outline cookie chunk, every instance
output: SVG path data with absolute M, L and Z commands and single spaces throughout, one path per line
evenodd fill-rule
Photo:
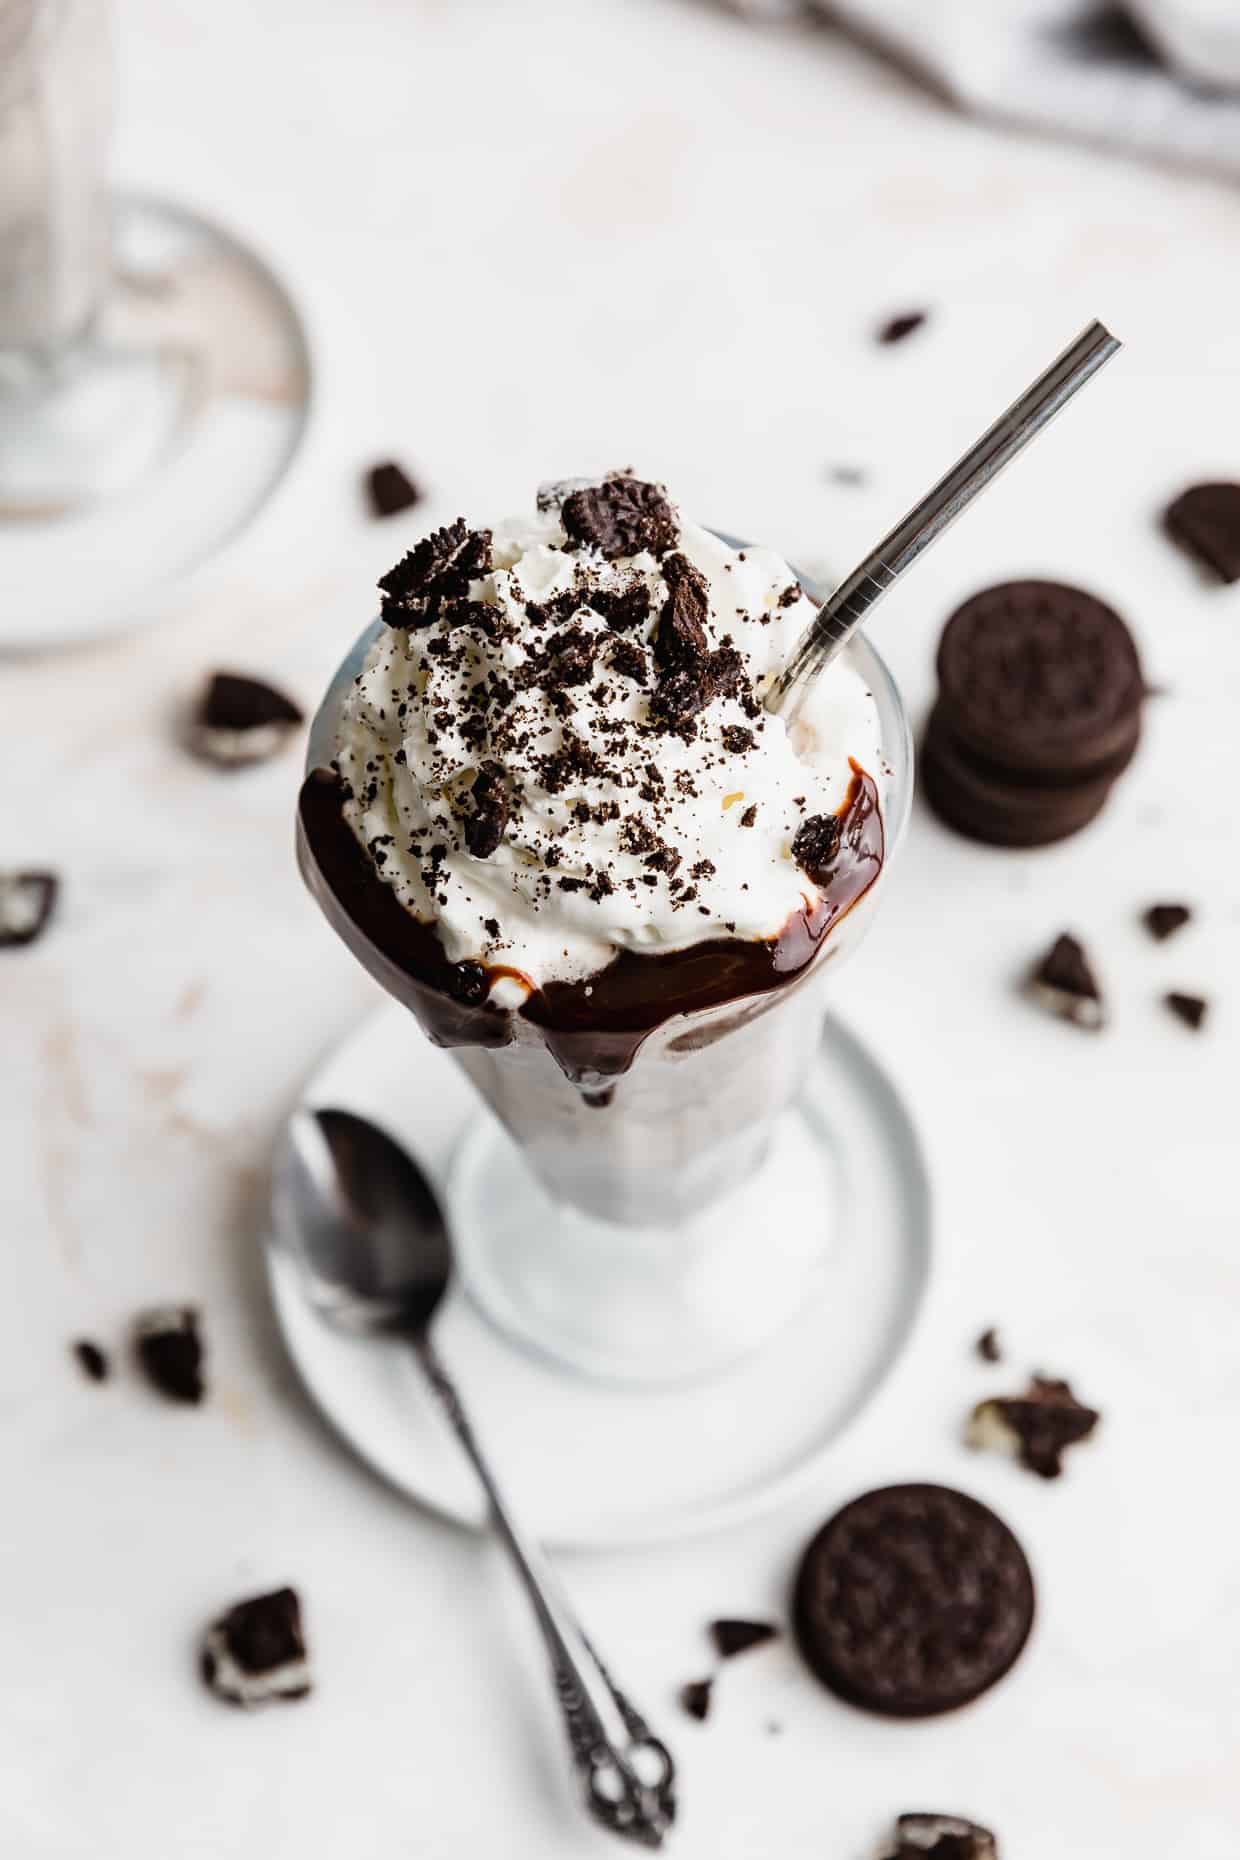
M 726 1618 L 712 1622 L 708 1631 L 719 1657 L 726 1659 L 769 1642 L 778 1637 L 780 1630 L 771 1622 Z
M 883 1860 L 998 1860 L 998 1848 L 994 1835 L 987 1829 L 962 1817 L 937 1813 L 915 1812 L 898 1816 L 894 1840 Z
M 1204 998 L 1184 993 L 1172 991 L 1164 995 L 1164 1003 L 1172 1014 L 1193 1031 L 1200 1031 L 1208 1011 L 1208 1003 Z
M 372 514 L 377 518 L 387 518 L 415 506 L 422 501 L 422 494 L 419 488 L 396 461 L 387 461 L 372 466 L 366 474 L 366 490 Z
M 0 949 L 22 947 L 33 943 L 45 930 L 54 911 L 60 883 L 53 873 L 44 871 L 0 871 Z
M 1240 579 L 1240 484 L 1229 482 L 1209 482 L 1192 486 L 1175 499 L 1164 513 L 1164 525 L 1168 534 L 1223 583 L 1232 584 Z
M 170 1400 L 189 1405 L 200 1405 L 206 1393 L 203 1369 L 204 1349 L 198 1312 L 192 1307 L 157 1307 L 139 1315 L 135 1323 L 135 1350 L 140 1365 L 149 1382 Z
M 311 1678 L 297 1592 L 287 1587 L 237 1603 L 205 1631 L 200 1660 L 201 1674 L 210 1691 L 226 1702 L 248 1708 L 275 1700 L 293 1701 L 304 1698 L 311 1692 Z
M 1058 1478 L 1063 1472 L 1063 1456 L 1067 1448 L 1092 1436 L 1100 1420 L 1099 1412 L 1079 1402 L 1066 1381 L 1034 1376 L 1024 1396 L 1013 1398 L 991 1398 L 977 1405 L 971 1414 L 967 1434 L 970 1445 L 981 1448 L 995 1448 L 1017 1458 L 1023 1466 L 1044 1479 Z
M 201 757 L 220 766 L 233 769 L 265 761 L 279 752 L 304 720 L 302 709 L 284 694 L 260 679 L 229 672 L 217 672 L 211 677 L 192 726 L 191 745 Z
M 1061 934 L 1032 970 L 1027 985 L 1031 997 L 1050 1012 L 1086 1029 L 1099 1030 L 1105 1023 L 1105 1009 L 1100 989 L 1083 946 L 1078 940 L 1067 934 Z

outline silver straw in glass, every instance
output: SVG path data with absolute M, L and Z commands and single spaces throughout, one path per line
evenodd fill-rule
M 900 576 L 1121 346 L 1101 323 L 1094 321 L 968 450 L 823 603 L 765 700 L 767 710 L 792 716 L 809 685 L 826 668 L 868 616 L 872 607 Z

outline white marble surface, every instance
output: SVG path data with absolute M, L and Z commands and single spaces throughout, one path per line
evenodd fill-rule
M 1240 200 L 1224 187 L 962 123 L 825 33 L 763 32 L 695 4 L 276 0 L 121 0 L 122 170 L 234 221 L 285 270 L 311 317 L 323 374 L 311 449 L 266 521 L 141 640 L 1 667 L 4 860 L 51 859 L 67 874 L 63 914 L 43 944 L 2 964 L 3 1234 L 10 1265 L 0 1346 L 5 1498 L 0 1517 L 0 1851 L 19 1860 L 499 1856 L 548 1860 L 608 1851 L 574 1816 L 535 1658 L 487 1549 L 410 1510 L 344 1457 L 292 1386 L 261 1292 L 256 1250 L 270 1140 L 307 1067 L 372 1001 L 372 990 L 303 899 L 289 853 L 296 756 L 248 775 L 216 775 L 175 747 L 176 711 L 212 663 L 270 671 L 310 702 L 369 605 L 368 585 L 423 521 L 509 509 L 544 475 L 628 461 L 668 479 L 704 518 L 842 568 L 1090 314 L 1111 319 L 1128 352 L 888 605 L 875 629 L 919 713 L 929 700 L 932 645 L 951 602 L 990 577 L 1033 570 L 1080 578 L 1122 604 L 1159 685 L 1142 754 L 1095 829 L 1037 856 L 992 854 L 951 838 L 920 812 L 879 927 L 847 976 L 839 1007 L 902 1076 L 935 1169 L 942 1269 L 900 1390 L 866 1416 L 795 1509 L 708 1543 L 572 1563 L 572 1588 L 638 1694 L 657 1705 L 684 1761 L 684 1860 L 863 1860 L 897 1808 L 964 1808 L 999 1828 L 1008 1860 L 1112 1855 L 1232 1860 L 1240 1844 L 1240 1602 L 1236 1542 L 1240 1255 L 1234 1167 L 1240 878 L 1230 761 L 1240 690 L 1240 592 L 1205 587 L 1156 531 L 1159 502 L 1194 475 L 1239 467 L 1236 255 Z M 708 1616 L 780 1607 L 797 1547 L 828 1509 L 863 1486 L 899 1476 L 953 1479 L 998 1505 L 1025 1537 L 1042 1583 L 1037 1639 L 1011 1680 L 974 1710 L 937 1723 L 891 1727 L 837 1707 L 780 1647 L 730 1670 L 711 1724 L 681 1722 L 670 1696 L 704 1667 Z M 240 1592 L 289 1578 L 305 1591 L 322 1688 L 312 1704 L 247 1719 L 216 1707 L 192 1677 L 193 1640 L 205 1615 Z M 962 1409 L 1030 1364 L 1070 1374 L 1107 1417 L 1056 1487 L 957 1445 Z M 125 1370 L 103 1390 L 79 1381 L 64 1345 L 78 1331 L 114 1342 L 136 1305 L 198 1297 L 208 1310 L 217 1398 L 196 1414 L 164 1409 Z M 1039 1018 L 1010 987 L 1025 959 L 1067 925 L 1090 939 L 1114 1006 L 1114 1027 L 1096 1040 Z M 355 488 L 359 466 L 393 448 L 427 476 L 435 502 L 383 528 L 366 522 Z M 1199 922 L 1164 948 L 1145 939 L 1135 913 L 1159 895 L 1196 903 Z M 1218 996 L 1210 1030 L 1194 1040 L 1156 1002 L 1170 985 Z M 876 317 L 927 302 L 935 321 L 898 351 L 869 344 Z M 994 1321 L 1009 1339 L 1013 1368 L 991 1376 L 969 1358 L 972 1336 Z M 829 460 L 869 467 L 864 491 L 825 482 Z

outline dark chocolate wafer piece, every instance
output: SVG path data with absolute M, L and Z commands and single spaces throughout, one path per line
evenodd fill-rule
M 1164 997 L 1164 1003 L 1173 1014 L 1194 1032 L 1200 1030 L 1208 1011 L 1208 1003 L 1204 998 L 1180 992 L 1169 992 Z
M 1193 914 L 1189 906 L 1181 904 L 1154 904 L 1144 912 L 1142 920 L 1149 933 L 1158 941 L 1164 941 L 1190 922 Z
M 24 947 L 34 942 L 45 930 L 55 908 L 60 882 L 55 874 L 44 871 L 0 871 L 0 949 Z
M 919 767 L 923 795 L 936 814 L 948 825 L 970 838 L 994 845 L 1028 848 L 1054 843 L 1082 829 L 1098 815 L 1110 794 L 1114 776 L 1105 774 L 1076 782 L 1072 787 L 1004 778 L 961 749 L 943 725 L 941 707 L 934 708 L 923 739 Z
M 1034 1585 L 1026 1556 L 1009 1528 L 988 1508 L 960 1492 L 934 1485 L 903 1485 L 870 1492 L 844 1507 L 820 1530 L 804 1553 L 795 1588 L 793 1616 L 798 1645 L 811 1669 L 837 1697 L 885 1716 L 918 1718 L 954 1709 L 974 1700 L 1007 1673 L 1026 1643 L 1034 1616 Z
M 903 1814 L 898 1817 L 894 1844 L 884 1856 L 884 1860 L 998 1860 L 998 1847 L 995 1837 L 988 1829 L 963 1817 L 923 1811 Z
M 1169 535 L 1228 585 L 1240 580 L 1240 484 L 1229 482 L 1208 482 L 1191 487 L 1174 500 L 1164 513 L 1164 525 Z
M 252 1707 L 274 1700 L 302 1700 L 311 1692 L 311 1678 L 298 1593 L 287 1587 L 236 1603 L 206 1630 L 200 1657 L 200 1669 L 205 1683 L 217 1696 L 234 1705 Z
M 974 1447 L 999 1449 L 1017 1458 L 1028 1469 L 1044 1479 L 1058 1478 L 1063 1472 L 1063 1455 L 1068 1448 L 1092 1436 L 1101 1418 L 1099 1412 L 1078 1401 L 1065 1380 L 1034 1376 L 1023 1396 L 990 1398 L 974 1407 L 965 1434 Z
M 1084 947 L 1075 937 L 1063 932 L 1031 969 L 1026 986 L 1031 997 L 1050 1012 L 1088 1030 L 1097 1030 L 1106 1024 L 1106 1011 L 1100 987 Z
M 1012 774 L 1028 773 L 1047 781 L 1072 782 L 1115 770 L 1131 756 L 1139 731 L 1144 682 L 1135 642 L 1114 609 L 1082 590 L 1057 582 L 1030 580 L 1002 584 L 979 592 L 956 611 L 944 629 L 937 655 L 942 723 L 960 747 Z
M 385 518 L 400 513 L 422 502 L 422 492 L 397 461 L 387 461 L 375 465 L 368 470 L 365 482 L 372 514 L 378 518 Z

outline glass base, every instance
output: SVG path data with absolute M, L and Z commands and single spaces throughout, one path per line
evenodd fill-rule
M 136 487 L 173 450 L 193 408 L 199 376 L 195 356 L 173 350 L 129 351 L 91 347 L 3 398 L 5 418 L 0 426 L 0 516 L 6 521 L 48 521 Z
M 552 1200 L 505 1131 L 490 1119 L 466 1139 L 450 1173 L 449 1196 L 456 1257 L 466 1292 L 478 1309 L 507 1337 L 540 1356 L 597 1380 L 652 1388 L 696 1381 L 719 1374 L 769 1341 L 821 1291 L 837 1235 L 841 1192 L 838 1170 L 825 1127 L 807 1099 L 775 1122 L 764 1158 L 746 1182 L 683 1224 L 637 1228 L 604 1222 Z
M 0 649 L 35 649 L 107 633 L 167 610 L 168 583 L 205 562 L 252 519 L 284 476 L 305 431 L 311 376 L 305 335 L 292 301 L 258 256 L 224 230 L 169 202 L 126 196 L 114 203 L 114 274 L 106 304 L 77 347 L 43 367 L 10 354 L 0 358 Z

